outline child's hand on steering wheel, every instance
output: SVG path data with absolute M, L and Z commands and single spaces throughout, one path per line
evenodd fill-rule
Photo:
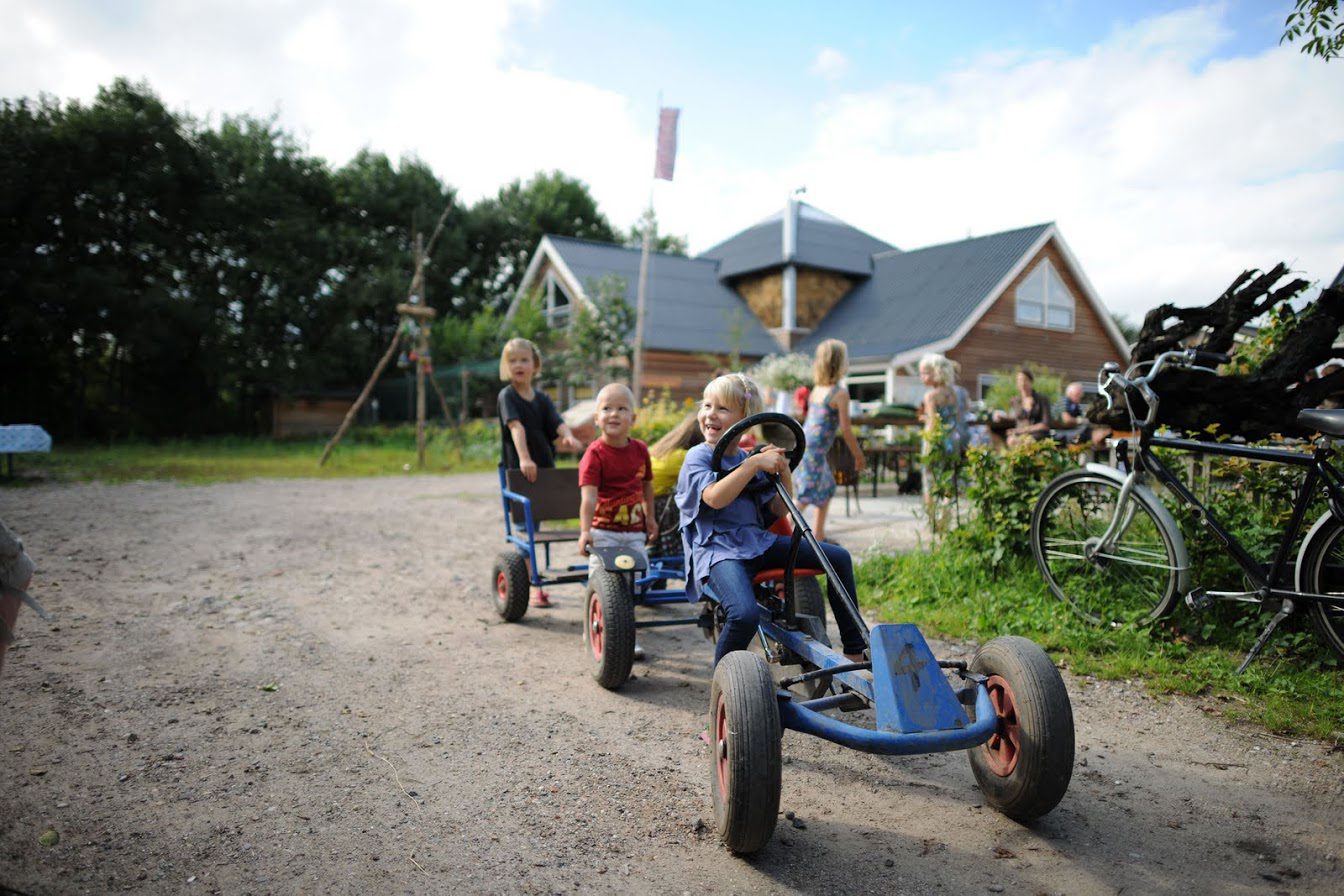
M 788 472 L 789 468 L 788 456 L 784 450 L 777 446 L 767 445 L 751 457 L 756 464 L 758 471 L 771 475 L 780 476 Z

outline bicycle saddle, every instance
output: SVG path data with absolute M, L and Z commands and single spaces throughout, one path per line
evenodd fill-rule
M 1344 409 L 1305 409 L 1300 411 L 1297 417 L 1297 422 L 1306 428 L 1331 436 L 1344 436 Z

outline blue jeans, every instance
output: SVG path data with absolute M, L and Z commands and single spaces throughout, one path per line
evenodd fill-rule
M 748 648 L 756 632 L 760 618 L 752 581 L 753 576 L 760 570 L 773 568 L 782 569 L 786 565 L 791 536 L 777 536 L 773 544 L 758 558 L 743 560 L 721 560 L 709 569 L 708 579 L 726 615 L 726 621 L 716 645 L 714 660 L 715 665 L 729 652 Z M 832 613 L 840 629 L 844 653 L 860 653 L 864 648 L 864 641 L 860 630 L 841 603 L 845 600 L 828 580 L 828 597 Z M 849 595 L 856 595 L 852 560 L 848 551 L 837 545 L 822 542 L 821 547 Z M 809 542 L 802 541 L 796 563 L 799 568 L 823 568 Z

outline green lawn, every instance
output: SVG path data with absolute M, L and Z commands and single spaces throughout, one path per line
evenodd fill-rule
M 916 623 L 930 635 L 982 641 L 1003 634 L 1018 634 L 1035 640 L 1057 661 L 1077 674 L 1107 679 L 1139 679 L 1155 694 L 1199 695 L 1222 716 L 1254 723 L 1280 734 L 1344 742 L 1344 709 L 1340 661 L 1318 642 L 1306 619 L 1289 620 L 1245 673 L 1236 676 L 1235 669 L 1269 617 L 1251 606 L 1222 606 L 1212 615 L 1195 618 L 1183 608 L 1154 626 L 1094 627 L 1082 621 L 1050 594 L 1032 562 L 1008 559 L 996 569 L 975 554 L 943 545 L 930 552 L 873 558 L 859 564 L 859 590 L 865 607 L 873 607 L 884 621 Z

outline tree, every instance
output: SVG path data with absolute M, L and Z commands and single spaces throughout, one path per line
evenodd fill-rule
M 583 183 L 560 172 L 538 173 L 525 183 L 516 180 L 502 188 L 494 198 L 484 199 L 473 206 L 468 217 L 465 265 L 454 273 L 454 281 L 460 288 L 457 298 L 459 307 L 468 312 L 484 305 L 503 310 L 512 300 L 530 258 L 544 235 L 551 234 L 615 243 L 616 234 Z
M 187 432 L 208 427 L 219 406 L 215 385 L 195 359 L 212 341 L 213 317 L 192 300 L 182 272 L 202 244 L 201 219 L 212 176 L 184 120 L 169 112 L 147 87 L 119 80 L 98 92 L 93 104 L 61 104 L 51 97 L 0 103 L 0 290 L 8 307 L 0 322 L 0 417 L 44 423 L 57 436 L 91 437 L 156 432 L 158 419 L 170 418 Z
M 565 336 L 564 369 L 569 382 L 586 380 L 595 390 L 610 380 L 628 380 L 633 364 L 632 336 L 635 325 L 635 313 L 627 300 L 628 284 L 625 278 L 608 273 L 596 281 L 587 283 L 586 290 L 592 301 L 592 306 L 585 302 L 577 303 Z
M 1326 61 L 1339 56 L 1344 47 L 1344 18 L 1340 18 L 1338 12 L 1338 0 L 1296 0 L 1293 12 L 1285 19 L 1285 29 L 1279 43 L 1296 41 L 1305 35 L 1309 39 L 1299 48 L 1302 53 L 1319 56 Z
M 684 256 L 688 254 L 688 242 L 685 236 L 660 233 L 655 212 L 651 205 L 629 231 L 621 235 L 620 241 L 627 247 L 642 248 L 644 234 L 647 229 L 651 235 L 651 251 Z

